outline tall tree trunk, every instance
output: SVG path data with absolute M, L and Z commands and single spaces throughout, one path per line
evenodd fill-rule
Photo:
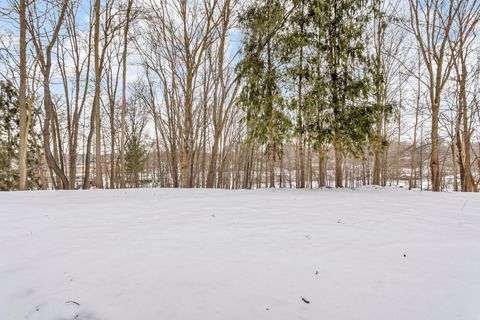
M 20 33 L 19 42 L 20 40 L 20 61 L 19 65 L 20 73 L 20 82 L 18 102 L 19 102 L 20 124 L 19 158 L 19 190 L 26 190 L 27 174 L 27 160 L 28 138 L 28 125 L 27 112 L 26 89 L 27 74 L 26 55 L 27 48 L 26 37 L 26 0 L 19 0 L 19 11 Z
M 457 143 L 459 154 L 459 160 L 461 171 L 461 190 L 464 192 L 470 192 L 474 191 L 473 184 L 473 178 L 471 170 L 471 164 L 470 153 L 471 149 L 470 138 L 470 130 L 468 120 L 468 111 L 467 90 L 466 86 L 467 78 L 467 69 L 466 62 L 463 58 L 463 52 L 460 50 L 460 72 L 458 65 L 456 65 L 458 82 L 459 82 L 459 110 L 457 132 Z M 461 135 L 460 132 L 460 124 L 461 126 Z
M 378 0 L 374 2 L 375 7 L 374 11 L 375 39 L 375 93 L 377 108 L 381 108 L 381 112 L 378 112 L 376 119 L 375 130 L 377 139 L 380 139 L 382 135 L 383 120 L 384 114 L 384 84 L 382 66 L 383 32 L 384 28 L 383 23 L 384 23 L 380 6 L 382 2 Z M 373 180 L 373 185 L 381 185 L 381 163 L 383 148 L 378 142 L 374 144 L 374 157 Z
M 95 184 L 97 188 L 103 188 L 102 164 L 101 141 L 101 123 L 100 100 L 100 83 L 101 79 L 100 68 L 99 40 L 100 28 L 100 0 L 95 0 L 95 20 L 94 43 L 94 54 L 95 88 L 93 107 L 95 111 L 95 144 L 96 148 L 95 155 Z
M 123 41 L 124 46 L 122 56 L 122 65 L 123 63 L 122 72 L 122 96 L 121 119 L 121 130 L 120 153 L 120 182 L 121 188 L 126 188 L 125 175 L 125 124 L 126 102 L 126 85 L 127 63 L 128 35 L 130 15 L 133 0 L 129 0 L 128 2 L 124 28 Z M 152 107 L 155 108 L 155 106 Z
M 306 181 L 305 172 L 306 167 L 305 162 L 305 146 L 303 124 L 303 62 L 304 56 L 303 45 L 300 46 L 299 64 L 300 70 L 299 69 L 298 86 L 298 116 L 297 123 L 298 129 L 300 133 L 299 138 L 299 174 L 300 172 L 299 180 L 299 184 L 296 188 L 305 188 L 305 179 Z M 304 28 L 304 23 L 302 22 L 300 26 L 300 34 L 303 34 Z M 304 4 L 302 0 L 301 9 L 303 15 L 304 8 Z
M 110 140 L 111 138 L 110 147 L 110 187 L 111 189 L 115 189 L 115 138 L 117 130 L 116 131 L 114 119 L 115 111 L 115 99 L 116 98 L 112 97 L 110 103 L 110 126 L 111 128 L 110 133 L 111 135 Z

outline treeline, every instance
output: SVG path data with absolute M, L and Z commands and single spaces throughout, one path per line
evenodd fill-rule
M 76 0 L 47 0 L 43 1 L 11 0 L 0 12 L 0 186 L 0 190 L 150 187 L 254 188 L 269 187 L 315 188 L 320 187 L 357 187 L 363 185 L 395 185 L 433 190 L 477 191 L 480 178 L 479 42 L 476 36 L 480 19 L 480 3 L 476 0 L 260 0 L 249 2 L 234 0 Z

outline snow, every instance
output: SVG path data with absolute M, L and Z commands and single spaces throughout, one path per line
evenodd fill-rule
M 226 320 L 233 319 L 256 320 L 328 319 L 363 320 L 480 320 L 480 198 L 478 194 L 412 192 L 402 190 L 364 188 L 357 190 L 260 190 L 248 191 L 155 189 L 67 191 L 0 193 L 0 319 L 91 320 Z

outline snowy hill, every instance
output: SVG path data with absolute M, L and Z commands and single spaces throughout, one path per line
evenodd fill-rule
M 480 197 L 476 194 L 441 194 L 374 189 L 297 191 L 293 190 L 267 190 L 245 191 L 148 189 L 137 190 L 0 193 L 0 320 L 36 319 L 53 320 L 67 319 L 92 320 L 241 320 L 341 319 L 346 320 L 480 320 Z

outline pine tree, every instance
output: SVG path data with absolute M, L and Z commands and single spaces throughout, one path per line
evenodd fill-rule
M 126 168 L 126 172 L 135 187 L 140 187 L 140 173 L 144 170 L 145 166 L 146 156 L 146 150 L 142 143 L 141 144 L 141 139 L 133 135 L 129 140 L 126 145 L 125 156 Z
M 322 134 L 322 138 L 333 144 L 335 153 L 335 187 L 343 187 L 342 165 L 344 153 L 349 153 L 358 156 L 363 154 L 363 148 L 372 135 L 372 126 L 375 120 L 376 112 L 375 106 L 367 101 L 370 88 L 370 80 L 367 71 L 369 59 L 367 53 L 366 26 L 370 18 L 370 8 L 366 0 L 317 0 L 312 3 L 311 14 L 317 36 L 317 49 L 325 66 L 323 70 L 323 78 L 319 72 L 314 88 L 318 91 L 320 82 L 325 91 L 317 93 L 324 96 L 324 102 L 321 107 L 323 125 L 318 127 Z
M 17 121 L 16 116 L 18 113 L 18 105 L 16 93 L 11 82 L 0 82 L 0 190 L 13 190 L 16 186 L 16 182 L 19 178 L 19 175 L 16 169 L 18 156 L 18 138 L 19 134 L 16 130 L 19 124 Z
M 20 128 L 19 105 L 18 92 L 11 82 L 5 81 L 0 81 L 0 190 L 16 190 L 19 185 L 19 150 Z M 29 130 L 27 157 L 27 179 L 26 188 L 31 189 L 39 187 L 40 183 L 38 175 L 38 169 L 39 163 L 37 155 L 39 137 L 34 128 L 33 116 L 29 115 L 29 122 L 31 126 Z
M 266 146 L 266 150 L 269 166 L 269 181 L 270 187 L 275 187 L 275 156 L 289 134 L 291 124 L 286 112 L 279 85 L 281 78 L 281 73 L 278 66 L 280 55 L 280 40 L 276 32 L 283 21 L 284 9 L 280 2 L 276 0 L 268 0 L 264 2 L 256 3 L 249 7 L 241 17 L 241 22 L 244 28 L 243 50 L 244 58 L 239 64 L 237 68 L 238 73 L 242 76 L 244 83 L 240 98 L 240 104 L 246 112 L 246 117 L 249 139 Z
M 297 188 L 305 188 L 305 149 L 306 145 L 305 114 L 307 105 L 306 96 L 308 81 L 309 80 L 307 59 L 308 53 L 308 45 L 311 40 L 310 38 L 311 34 L 309 31 L 309 17 L 307 13 L 308 4 L 308 0 L 294 0 L 292 3 L 293 11 L 288 22 L 283 40 L 283 48 L 284 54 L 283 59 L 283 63 L 287 64 L 286 72 L 289 76 L 291 85 L 291 107 L 295 114 L 295 135 L 298 140 L 298 163 Z

